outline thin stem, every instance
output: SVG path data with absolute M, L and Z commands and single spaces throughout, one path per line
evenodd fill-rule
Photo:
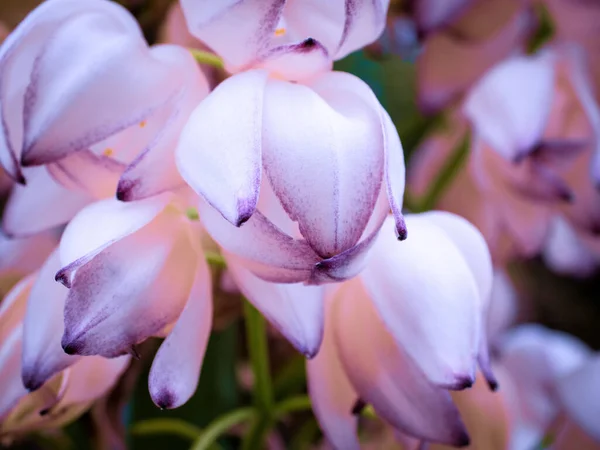
M 255 411 L 253 407 L 246 407 L 235 410 L 216 419 L 208 425 L 199 437 L 195 440 L 190 449 L 191 450 L 205 450 L 219 448 L 216 444 L 216 440 L 223 434 L 227 432 L 233 426 L 253 418 Z
M 198 63 L 209 65 L 214 67 L 220 69 L 224 70 L 224 64 L 222 59 L 218 56 L 212 53 L 196 49 L 188 49 Z
M 305 411 L 310 410 L 312 406 L 311 401 L 309 397 L 305 395 L 301 395 L 299 396 L 291 397 L 284 400 L 279 403 L 275 406 L 275 416 L 278 418 L 292 412 Z
M 258 415 L 246 436 L 243 443 L 242 448 L 247 449 L 262 449 L 267 432 L 270 428 L 273 421 L 273 398 L 272 383 L 269 368 L 269 355 L 265 320 L 261 314 L 255 309 L 253 305 L 246 301 L 244 307 L 246 330 L 249 355 L 254 376 L 253 399 Z
M 205 258 L 209 265 L 216 267 L 222 268 L 226 268 L 226 262 L 223 256 L 220 254 L 216 252 L 210 251 L 205 251 L 204 254 Z
M 467 133 L 454 150 L 443 166 L 435 180 L 430 187 L 427 193 L 420 200 L 411 199 L 414 206 L 414 212 L 423 212 L 433 209 L 439 200 L 441 195 L 450 185 L 459 171 L 463 166 L 469 154 L 470 142 L 470 135 Z
M 194 425 L 179 419 L 164 419 L 149 419 L 135 423 L 131 428 L 131 433 L 137 435 L 170 434 L 179 436 L 187 440 L 193 441 L 202 435 L 202 430 Z

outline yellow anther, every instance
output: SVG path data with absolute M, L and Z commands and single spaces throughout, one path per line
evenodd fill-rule
M 282 27 L 281 28 L 277 28 L 274 33 L 277 37 L 283 36 L 286 32 L 286 29 Z
M 143 128 L 144 128 L 147 124 L 146 120 L 142 120 L 139 124 L 140 127 Z
M 106 148 L 102 153 L 104 156 L 109 157 L 113 156 L 114 152 L 115 151 L 111 148 Z

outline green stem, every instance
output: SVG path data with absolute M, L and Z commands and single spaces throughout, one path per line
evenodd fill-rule
M 202 430 L 194 425 L 179 419 L 164 419 L 150 419 L 138 422 L 133 425 L 131 429 L 132 434 L 140 435 L 169 434 L 176 435 L 188 440 L 192 441 L 198 438 L 202 434 Z
M 253 305 L 246 301 L 244 307 L 246 331 L 249 355 L 254 376 L 253 399 L 258 416 L 243 442 L 243 448 L 253 449 L 262 449 L 266 434 L 272 423 L 274 410 L 272 385 L 269 367 L 269 356 L 265 318 L 255 309 Z
M 216 446 L 216 440 L 233 426 L 246 421 L 250 419 L 254 416 L 255 412 L 254 408 L 250 407 L 246 407 L 235 410 L 216 419 L 212 423 L 208 425 L 199 437 L 194 442 L 190 450 L 203 450 L 214 449 Z
M 310 410 L 312 406 L 311 401 L 309 397 L 305 395 L 301 395 L 299 396 L 291 397 L 284 400 L 279 403 L 275 406 L 275 416 L 278 418 L 286 415 L 286 414 L 294 412 Z
M 466 161 L 469 154 L 470 142 L 470 135 L 467 133 L 454 150 L 443 166 L 438 175 L 423 198 L 416 201 L 412 198 L 413 208 L 413 212 L 424 212 L 434 208 L 442 195 L 450 185 Z
M 223 256 L 220 254 L 216 252 L 210 251 L 206 251 L 204 254 L 205 258 L 209 265 L 220 268 L 226 268 L 226 262 Z
M 219 69 L 224 69 L 224 64 L 222 59 L 218 56 L 212 53 L 196 49 L 188 49 L 198 63 L 209 65 Z

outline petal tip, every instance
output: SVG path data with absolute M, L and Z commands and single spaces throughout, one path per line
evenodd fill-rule
M 72 287 L 71 282 L 67 273 L 67 272 L 66 268 L 61 268 L 55 275 L 55 281 L 60 283 L 67 288 L 71 288 Z
M 177 400 L 176 396 L 170 390 L 166 389 L 162 389 L 157 392 L 151 394 L 152 399 L 156 406 L 162 410 L 174 409 L 178 407 Z
M 131 201 L 135 200 L 134 192 L 136 187 L 139 183 L 137 181 L 121 179 L 118 184 L 116 192 L 116 196 L 117 200 L 125 202 Z
M 473 387 L 475 379 L 471 376 L 466 375 L 464 376 L 457 376 L 455 382 L 448 384 L 445 388 L 458 391 L 467 389 Z

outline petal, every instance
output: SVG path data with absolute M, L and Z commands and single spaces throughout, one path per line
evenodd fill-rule
M 234 225 L 239 226 L 250 218 L 254 212 L 258 200 L 261 175 L 262 116 L 264 87 L 267 79 L 266 72 L 257 70 L 245 72 L 231 77 L 222 83 L 195 109 L 181 135 L 176 154 L 178 168 L 183 178 L 198 194 L 202 196 L 228 220 Z
M 58 251 L 55 251 L 42 266 L 28 299 L 24 325 L 22 368 L 22 377 L 23 383 L 28 390 L 32 391 L 37 389 L 54 375 L 77 361 L 78 357 L 65 354 L 61 346 L 61 338 L 64 330 L 63 313 L 68 290 L 54 280 L 54 276 L 60 265 Z
M 211 206 L 201 200 L 199 210 L 201 219 L 209 234 L 223 249 L 244 259 L 246 264 L 250 264 L 253 271 L 259 275 L 267 270 L 266 266 L 276 269 L 283 269 L 287 275 L 285 282 L 296 282 L 308 280 L 313 265 L 319 261 L 318 257 L 304 240 L 294 239 L 280 230 L 258 210 L 241 228 L 236 228 L 228 222 Z M 271 281 L 277 281 L 277 278 L 270 278 Z
M 323 43 L 331 55 L 332 59 L 340 59 L 352 52 L 369 44 L 378 38 L 384 29 L 389 0 L 339 0 L 327 2 L 316 0 L 305 0 L 299 1 L 287 2 L 284 15 L 286 24 L 289 28 L 289 33 L 301 39 L 311 37 Z
M 194 393 L 198 384 L 202 363 L 210 334 L 213 314 L 211 278 L 209 268 L 205 260 L 200 258 L 198 264 L 198 269 L 185 307 L 171 332 L 164 341 L 156 354 L 149 376 L 149 388 L 152 399 L 156 405 L 163 409 L 170 409 L 179 407 L 189 400 Z
M 56 162 L 47 165 L 47 169 L 53 179 L 68 189 L 74 191 L 81 191 L 86 193 L 95 198 L 103 198 L 110 197 L 114 194 L 118 180 L 126 166 L 123 164 L 111 158 L 104 156 L 99 156 L 88 150 L 83 150 L 72 154 Z
M 167 116 L 163 119 L 165 123 L 162 129 L 142 152 L 131 163 L 121 178 L 117 192 L 117 198 L 127 201 L 143 199 L 153 195 L 177 188 L 185 184 L 180 175 L 176 165 L 175 156 L 175 149 L 182 130 L 191 113 L 198 103 L 208 95 L 209 89 L 208 81 L 189 52 L 179 48 L 179 51 L 172 51 L 172 58 L 177 61 L 186 77 L 184 85 Z M 168 49 L 176 49 L 171 45 Z
M 171 63 L 167 55 L 168 48 L 161 47 L 151 52 L 141 37 L 124 30 L 120 22 L 105 14 L 89 13 L 68 21 L 53 33 L 33 67 L 30 83 L 25 94 L 24 114 L 24 146 L 22 160 L 25 165 L 42 164 L 56 160 L 72 152 L 82 150 L 148 118 L 172 99 L 181 88 L 183 74 L 179 73 L 180 66 Z M 134 18 L 124 11 L 130 21 Z
M 19 278 L 37 270 L 56 246 L 58 238 L 51 232 L 37 234 L 28 238 L 16 239 L 9 239 L 0 233 L 0 276 L 15 275 Z
M 265 171 L 277 196 L 292 219 L 297 221 L 302 234 L 321 257 L 328 258 L 349 249 L 358 242 L 372 213 L 381 186 L 383 170 L 383 140 L 378 110 L 371 109 L 359 95 L 350 95 L 341 83 L 344 77 L 330 72 L 316 80 L 310 87 L 270 79 L 265 92 L 263 151 L 263 160 Z M 297 112 L 293 117 L 286 113 L 290 108 Z
M 123 356 L 116 358 L 110 359 L 94 356 L 89 356 L 84 358 L 80 358 L 77 363 L 73 365 L 64 395 L 61 400 L 53 409 L 58 410 L 69 405 L 85 403 L 96 400 L 107 393 L 116 383 L 129 364 L 130 360 L 130 356 Z
M 477 284 L 466 260 L 447 234 L 425 215 L 407 216 L 407 224 L 411 231 L 411 238 L 401 243 L 395 240 L 391 232 L 394 225 L 391 219 L 386 222 L 372 250 L 372 258 L 360 276 L 389 332 L 413 359 L 432 383 L 452 389 L 460 389 L 472 385 L 475 375 L 475 364 L 479 343 L 482 314 Z
M 368 224 L 358 244 L 351 248 L 339 254 L 327 259 L 318 262 L 313 268 L 309 284 L 318 284 L 343 281 L 351 278 L 359 274 L 367 264 L 370 251 L 389 212 L 389 205 L 387 196 L 385 191 L 381 189 L 378 201 Z
M 600 388 L 599 384 L 600 376 L 600 358 L 596 354 L 578 369 L 557 381 L 557 391 L 560 401 L 570 417 L 574 419 L 586 432 L 596 440 L 600 440 Z
M 21 381 L 19 374 L 22 343 L 21 339 L 22 335 L 22 326 L 16 326 L 7 336 L 3 337 L 0 349 L 0 423 L 17 403 L 20 399 L 28 394 Z M 4 431 L 0 425 L 0 432 Z
M 38 233 L 68 222 L 79 210 L 92 201 L 92 197 L 86 193 L 68 190 L 56 182 L 49 174 L 45 167 L 27 169 L 25 173 L 28 179 L 27 186 L 15 185 L 7 202 L 2 220 L 2 225 L 4 232 L 11 236 L 26 236 Z
M 395 342 L 385 329 L 359 281 L 355 280 L 346 283 L 339 292 L 334 308 L 334 332 L 342 363 L 351 382 L 362 399 L 373 406 L 377 414 L 399 430 L 413 436 L 430 441 L 446 443 L 459 446 L 468 444 L 469 438 L 448 393 L 430 383 L 423 374 Z M 405 318 L 403 325 L 410 320 Z
M 272 77 L 288 80 L 300 80 L 309 78 L 315 74 L 332 69 L 332 63 L 327 50 L 321 43 L 310 37 L 298 43 L 287 44 L 275 47 L 270 50 L 261 61 L 252 64 L 252 67 L 258 67 L 268 69 Z
M 337 449 L 358 450 L 360 446 L 357 436 L 357 416 L 351 412 L 358 396 L 344 371 L 336 346 L 333 329 L 335 325 L 332 320 L 332 316 L 330 312 L 330 300 L 326 304 L 327 311 L 325 315 L 325 327 L 322 344 L 319 351 L 314 358 L 308 361 L 306 366 L 308 391 L 311 399 L 313 411 L 328 441 Z
M 205 43 L 224 59 L 229 70 L 233 72 L 246 65 L 267 50 L 283 11 L 286 0 L 228 0 L 216 3 L 211 0 L 182 0 L 181 5 L 187 22 L 188 28 L 192 34 Z
M 323 288 L 316 287 L 299 284 L 282 284 L 263 281 L 244 268 L 242 264 L 233 255 L 226 255 L 228 266 L 239 288 L 244 295 L 294 346 L 301 353 L 310 358 L 317 354 L 323 337 L 323 310 L 324 292 Z
M 96 202 L 84 209 L 69 223 L 61 239 L 60 250 L 60 257 L 63 267 L 56 275 L 56 279 L 69 287 L 71 274 L 79 267 L 85 264 L 104 249 L 123 238 L 139 230 L 151 222 L 165 207 L 170 199 L 168 194 L 137 202 L 122 203 L 114 199 L 108 199 Z
M 185 305 L 194 279 L 197 255 L 188 237 L 186 220 L 176 211 L 165 211 L 149 224 L 138 231 L 110 245 L 77 270 L 65 305 L 65 330 L 61 344 L 68 354 L 116 356 L 132 351 L 133 346 L 158 333 L 177 319 Z
M 27 300 L 36 276 L 30 275 L 17 283 L 4 297 L 0 303 L 0 343 L 7 339 L 9 335 L 13 332 L 13 329 L 20 326 L 23 320 L 25 313 Z
M 53 32 L 69 19 L 76 17 L 83 13 L 99 13 L 113 18 L 116 22 L 120 22 L 122 32 L 126 32 L 133 36 L 141 37 L 141 32 L 136 22 L 131 20 L 122 6 L 113 3 L 93 0 L 83 3 L 76 0 L 60 0 L 51 2 L 45 2 L 30 13 L 9 36 L 0 50 L 0 160 L 10 175 L 16 180 L 25 181 L 19 167 L 23 143 L 23 113 L 26 89 L 31 77 L 22 74 L 30 74 L 39 54 Z
M 485 75 L 469 94 L 464 105 L 464 112 L 471 121 L 476 132 L 497 152 L 508 160 L 516 160 L 531 151 L 542 135 L 550 110 L 555 75 L 554 70 L 554 58 L 545 52 L 533 57 L 514 57 L 496 66 Z

